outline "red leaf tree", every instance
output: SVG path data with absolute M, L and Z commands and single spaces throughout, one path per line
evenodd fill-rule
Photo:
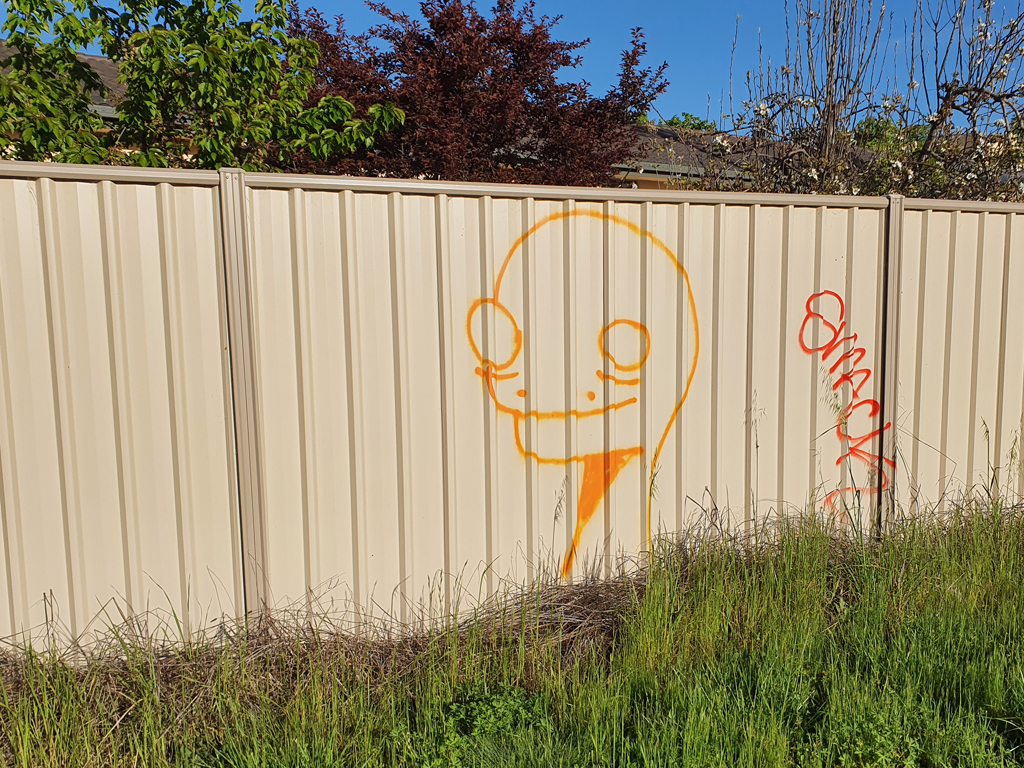
M 332 28 L 318 11 L 292 7 L 291 35 L 310 38 L 320 46 L 321 55 L 311 99 L 344 94 L 361 112 L 374 103 L 392 102 L 406 112 L 406 125 L 379 139 L 371 149 L 324 163 L 311 160 L 298 162 L 291 171 L 472 181 L 599 186 L 613 183 L 613 164 L 630 160 L 636 148 L 628 124 L 646 111 L 667 86 L 664 63 L 656 69 L 641 67 L 646 48 L 640 28 L 633 30 L 631 48 L 623 52 L 619 86 L 600 98 L 591 96 L 587 82 L 559 82 L 558 71 L 579 66 L 579 50 L 590 41 L 564 42 L 551 37 L 559 17 L 535 16 L 533 1 L 498 0 L 489 18 L 480 13 L 472 0 L 427 0 L 421 4 L 422 22 L 372 1 L 369 5 L 384 21 L 363 35 L 348 35 L 340 15 Z

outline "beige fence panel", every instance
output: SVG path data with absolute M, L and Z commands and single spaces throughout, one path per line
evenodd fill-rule
M 148 174 L 113 169 L 109 172 L 27 164 L 3 164 L 0 191 L 0 491 L 5 562 L 0 617 L 1 634 L 41 637 L 48 622 L 76 636 L 120 618 L 118 610 L 175 612 L 186 628 L 242 609 L 233 445 L 218 197 L 215 174 L 205 174 L 196 186 L 194 174 Z M 15 174 L 39 177 L 37 181 L 9 178 Z
M 644 551 L 650 535 L 681 530 L 714 510 L 733 527 L 749 527 L 775 514 L 825 505 L 865 526 L 874 507 L 880 360 L 886 200 L 678 194 L 648 200 L 635 193 L 248 175 L 248 208 L 267 540 L 265 571 L 271 602 L 285 605 L 313 595 L 324 605 L 354 605 L 409 619 L 423 606 L 444 607 L 452 595 L 452 578 L 483 596 L 503 577 L 529 578 L 537 571 L 608 571 L 619 555 Z M 850 416 L 848 429 L 836 431 L 844 411 Z
M 706 409 L 700 399 L 703 392 L 712 423 L 700 432 L 684 426 L 685 432 L 698 438 L 690 451 L 699 457 L 702 442 L 716 447 L 717 464 L 709 488 L 717 488 L 718 505 L 741 511 L 747 524 L 794 509 L 827 506 L 855 525 L 867 525 L 873 486 L 864 456 L 878 452 L 873 439 L 851 452 L 851 443 L 872 432 L 874 402 L 879 397 L 880 381 L 876 375 L 881 351 L 879 300 L 882 272 L 883 211 L 877 201 L 864 200 L 865 207 L 767 206 L 723 206 L 715 211 L 695 209 L 697 220 L 703 219 L 704 236 L 691 246 L 711 275 L 697 292 L 709 353 L 694 403 L 689 403 L 686 418 L 698 417 Z M 849 429 L 836 429 L 847 412 Z M 694 483 L 686 476 L 687 493 L 693 493 Z
M 957 497 L 963 490 L 991 488 L 1024 496 L 1024 467 L 1021 463 L 1021 438 L 1024 409 L 1024 302 L 1024 206 L 977 205 L 908 200 L 904 221 L 901 285 L 899 381 L 898 385 L 899 473 L 904 473 L 899 498 L 910 514 L 926 505 Z
M 446 516 L 441 403 L 441 356 L 434 199 L 295 190 L 256 190 L 250 193 L 252 271 L 266 508 L 267 553 L 266 574 L 273 603 L 293 603 L 311 591 L 326 600 L 352 601 L 410 618 L 402 593 L 429 600 L 430 579 L 446 568 Z
M 580 189 L 254 174 L 153 171 L 0 163 L 0 508 L 6 568 L 0 571 L 2 633 L 34 631 L 54 614 L 75 635 L 113 598 L 126 610 L 172 609 L 192 626 L 269 603 L 351 615 L 388 614 L 408 622 L 490 594 L 503 578 L 610 573 L 620 556 L 643 553 L 655 537 L 713 521 L 749 533 L 775 516 L 814 509 L 864 532 L 891 513 L 913 513 L 973 485 L 1024 495 L 1021 438 L 1024 391 L 1024 207 L 894 199 Z

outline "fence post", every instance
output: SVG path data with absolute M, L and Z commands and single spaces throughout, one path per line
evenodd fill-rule
M 878 484 L 878 516 L 875 522 L 876 536 L 880 537 L 895 519 L 896 505 L 896 478 L 899 350 L 904 201 L 902 195 L 889 195 L 886 216 L 886 236 L 883 263 L 883 291 L 881 299 L 882 325 L 882 354 L 879 451 L 877 470 Z
M 244 171 L 233 168 L 222 168 L 220 172 L 220 205 L 227 292 L 227 306 L 233 411 L 238 480 L 244 598 L 247 615 L 257 612 L 266 604 L 268 597 L 266 562 L 264 512 L 258 414 L 254 329 L 252 311 Z

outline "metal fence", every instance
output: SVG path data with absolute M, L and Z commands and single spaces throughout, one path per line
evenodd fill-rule
M 450 610 L 457 583 L 487 593 L 504 577 L 531 579 L 539 570 L 609 572 L 619 554 L 642 552 L 657 535 L 683 529 L 708 513 L 747 531 L 775 515 L 816 509 L 864 529 L 979 484 L 1024 496 L 1020 451 L 1024 380 L 1024 206 L 912 200 L 538 187 L 0 163 L 0 490 L 5 568 L 0 577 L 2 633 L 30 633 L 55 617 L 78 635 L 101 610 L 172 610 L 190 627 L 259 607 L 316 600 L 316 610 L 384 611 L 409 621 L 421 610 Z

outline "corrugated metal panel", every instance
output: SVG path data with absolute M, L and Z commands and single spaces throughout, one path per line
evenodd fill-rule
M 685 494 L 692 496 L 707 489 L 707 502 L 732 511 L 735 521 L 752 524 L 784 511 L 827 503 L 839 510 L 857 503 L 855 491 L 834 494 L 843 489 L 869 488 L 870 474 L 858 455 L 876 450 L 874 440 L 862 444 L 851 454 L 851 442 L 836 430 L 841 415 L 853 406 L 852 420 L 859 431 L 843 433 L 857 438 L 871 433 L 871 400 L 878 397 L 880 383 L 874 375 L 881 347 L 878 298 L 881 275 L 882 212 L 875 210 L 756 206 L 691 207 L 690 218 L 699 228 L 690 250 L 709 255 L 690 268 L 702 330 L 702 348 L 695 388 L 683 413 L 683 432 L 697 437 L 691 452 L 700 455 L 702 445 L 711 445 L 714 460 L 705 483 L 686 474 Z M 688 425 L 691 418 L 709 422 L 697 430 Z M 861 507 L 867 512 L 869 494 L 862 493 Z
M 292 602 L 310 594 L 379 608 L 409 618 L 410 603 L 429 602 L 432 577 L 446 569 L 446 516 L 441 384 L 443 366 L 437 245 L 439 235 L 435 199 L 293 191 L 251 193 L 253 273 L 268 530 L 268 570 L 273 600 Z
M 89 622 L 119 621 L 112 599 L 131 610 L 173 609 L 186 625 L 241 610 L 233 442 L 230 409 L 217 192 L 206 188 L 42 180 L 0 180 L 0 357 L 3 408 L 0 412 L 0 443 L 6 579 L 2 621 L 3 634 L 36 631 L 54 615 L 75 636 L 97 625 Z
M 643 552 L 652 534 L 671 533 L 712 517 L 748 532 L 775 515 L 822 507 L 862 530 L 872 523 L 880 489 L 896 484 L 896 505 L 912 512 L 968 485 L 991 481 L 1024 496 L 1021 442 L 1024 384 L 1023 207 L 935 201 L 604 190 L 252 174 L 155 172 L 0 163 L 0 505 L 4 550 L 2 625 L 15 633 L 40 624 L 52 609 L 77 634 L 112 596 L 134 609 L 168 606 L 197 626 L 205 616 L 306 601 L 311 610 L 386 613 L 407 621 L 453 608 L 456 581 L 473 596 L 490 594 L 501 578 L 529 579 L 539 571 L 609 573 L 618 555 Z M 878 462 L 882 436 L 898 437 L 894 463 Z
M 500 577 L 527 578 L 537 570 L 607 570 L 617 555 L 646 549 L 649 532 L 680 530 L 716 507 L 736 526 L 751 526 L 779 512 L 829 503 L 871 505 L 872 419 L 881 387 L 878 377 L 884 211 L 876 209 L 782 206 L 598 201 L 253 188 L 248 189 L 268 533 L 267 571 L 273 601 L 291 603 L 305 595 L 385 611 L 408 620 L 420 606 L 445 606 L 453 573 L 468 588 L 487 593 Z M 860 432 L 836 430 L 842 411 L 848 411 Z
M 945 208 L 941 210 L 907 210 L 904 221 L 899 385 L 900 470 L 906 480 L 900 496 L 910 512 L 973 487 L 977 489 L 999 483 L 999 488 L 1024 493 L 1020 449 L 1024 404 L 1024 307 L 1018 299 L 1024 289 L 1024 225 L 1019 214 Z

